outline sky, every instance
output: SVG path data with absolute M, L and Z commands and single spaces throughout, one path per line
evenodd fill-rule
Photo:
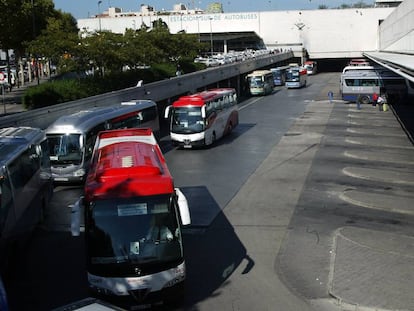
M 163 9 L 168 11 L 173 9 L 173 5 L 177 3 L 183 3 L 190 9 L 195 7 L 205 10 L 209 3 L 215 2 L 219 2 L 223 4 L 224 13 L 265 11 L 282 10 L 306 10 L 317 9 L 319 5 L 325 5 L 329 8 L 334 8 L 338 7 L 342 4 L 346 4 L 351 5 L 360 2 L 360 0 L 252 0 L 225 0 L 221 1 L 213 0 L 184 0 L 182 1 L 176 0 L 104 0 L 100 1 L 96 0 L 54 0 L 55 8 L 67 13 L 71 13 L 76 19 L 87 18 L 96 14 L 100 11 L 104 11 L 111 7 L 116 7 L 121 8 L 123 12 L 135 12 L 140 11 L 141 4 L 152 6 L 155 10 L 159 11 Z M 364 4 L 372 4 L 375 0 L 364 0 Z

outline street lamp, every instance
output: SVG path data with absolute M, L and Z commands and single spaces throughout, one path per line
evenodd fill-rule
M 101 31 L 101 13 L 100 6 L 102 2 L 101 0 L 97 2 L 98 6 L 98 12 L 99 28 L 100 33 Z
M 210 36 L 211 52 L 211 56 L 213 56 L 213 43 L 212 28 L 212 22 L 211 22 L 213 18 L 211 17 L 209 17 L 210 25 Z

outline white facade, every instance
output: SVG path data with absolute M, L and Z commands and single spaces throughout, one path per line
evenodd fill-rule
M 390 14 L 389 18 L 380 25 L 379 31 L 380 43 L 379 50 L 383 51 L 413 54 L 414 52 L 414 1 L 405 1 L 395 10 Z
M 168 26 L 172 34 L 184 30 L 188 33 L 205 33 L 242 32 L 254 32 L 261 38 L 268 49 L 302 44 L 309 54 L 310 59 L 362 57 L 362 52 L 379 50 L 378 35 L 380 21 L 385 20 L 396 8 L 367 8 L 365 9 L 337 9 L 293 11 L 277 11 L 206 14 L 195 15 L 191 14 L 115 17 L 98 18 L 78 19 L 78 26 L 81 30 L 94 31 L 99 30 L 99 22 L 102 30 L 108 30 L 118 33 L 124 33 L 126 28 L 139 29 L 143 22 L 149 27 L 155 19 L 161 18 Z

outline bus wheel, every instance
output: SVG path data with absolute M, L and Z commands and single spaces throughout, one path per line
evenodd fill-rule
M 214 144 L 216 140 L 216 136 L 215 131 L 212 135 L 211 144 L 212 146 Z
M 230 123 L 227 129 L 227 134 L 231 134 L 231 133 L 233 129 L 232 124 Z
M 370 99 L 369 96 L 365 95 L 361 97 L 361 103 L 364 104 L 368 104 L 370 103 Z

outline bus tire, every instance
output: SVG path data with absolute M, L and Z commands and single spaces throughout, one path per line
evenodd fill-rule
M 227 134 L 231 134 L 233 129 L 233 127 L 231 123 L 229 123 L 227 130 Z
M 364 104 L 369 104 L 371 101 L 369 96 L 365 95 L 361 96 L 361 103 Z

